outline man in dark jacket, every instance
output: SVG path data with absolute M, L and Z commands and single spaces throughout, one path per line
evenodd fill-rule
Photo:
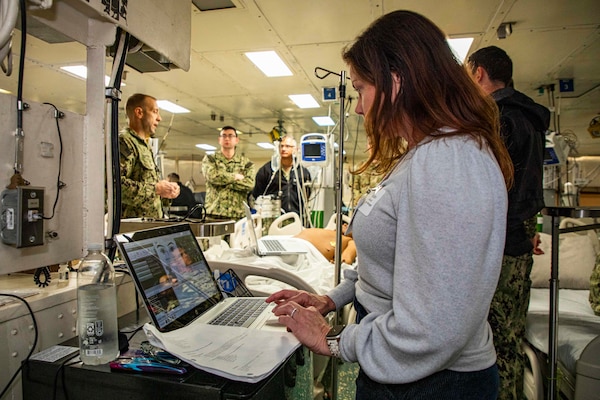
M 499 399 L 523 399 L 523 378 L 525 358 L 521 349 L 521 343 L 525 333 L 525 326 L 531 282 L 529 277 L 533 261 L 533 239 L 535 235 L 535 215 L 544 207 L 543 192 L 543 162 L 545 142 L 545 134 L 549 127 L 550 113 L 547 108 L 535 103 L 531 98 L 515 90 L 512 86 L 513 65 L 509 56 L 501 49 L 495 46 L 490 46 L 477 51 L 469 57 L 467 67 L 475 82 L 496 101 L 500 112 L 500 130 L 514 166 L 514 184 L 508 193 L 507 232 L 502 269 L 495 295 L 492 302 L 488 319 L 493 331 L 500 377 L 500 388 Z
M 281 208 L 287 212 L 294 212 L 303 218 L 303 223 L 306 227 L 309 216 L 304 208 L 304 202 L 303 197 L 307 197 L 309 193 L 308 186 L 305 184 L 311 180 L 310 174 L 307 168 L 295 164 L 295 156 L 297 148 L 296 140 L 290 136 L 284 136 L 281 140 L 279 146 L 279 154 L 278 165 L 273 168 L 272 162 L 268 162 L 261 167 L 256 175 L 255 184 L 252 194 L 255 199 L 261 196 L 270 195 L 281 199 Z
M 184 216 L 188 214 L 196 204 L 195 198 L 193 192 L 188 187 L 184 185 L 180 182 L 180 178 L 178 174 L 173 172 L 168 175 L 168 180 L 171 182 L 176 182 L 180 189 L 180 195 L 171 201 L 171 207 L 179 207 L 183 206 L 188 208 L 184 211 L 175 211 L 171 213 L 175 215 Z M 194 211 L 190 216 L 194 218 L 201 218 L 202 216 L 201 211 Z

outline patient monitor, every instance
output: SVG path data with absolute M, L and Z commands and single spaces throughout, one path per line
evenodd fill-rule
M 300 143 L 301 157 L 302 164 L 311 165 L 324 166 L 328 164 L 329 158 L 327 148 L 327 138 L 325 135 L 317 133 L 310 133 L 302 136 Z
M 569 152 L 569 146 L 563 136 L 554 132 L 550 132 L 546 134 L 545 140 L 545 144 L 544 165 L 560 165 L 565 163 L 567 159 Z

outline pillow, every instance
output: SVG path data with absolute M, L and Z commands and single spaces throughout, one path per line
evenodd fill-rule
M 590 291 L 589 298 L 590 304 L 593 310 L 596 315 L 600 316 L 600 253 L 596 259 L 595 267 L 590 278 Z
M 560 246 L 558 267 L 559 275 L 559 288 L 564 289 L 579 289 L 588 290 L 590 287 L 590 276 L 595 265 L 596 261 L 596 256 L 595 247 L 598 240 L 595 236 L 595 230 L 559 234 L 559 246 Z M 551 263 L 552 239 L 550 234 L 540 233 L 540 237 L 541 241 L 540 248 L 544 251 L 544 255 L 533 255 L 534 261 L 531 273 L 532 287 L 539 288 L 548 288 L 551 275 Z

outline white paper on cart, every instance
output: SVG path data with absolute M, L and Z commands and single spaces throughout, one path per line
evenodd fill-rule
M 254 383 L 258 382 L 267 377 L 283 363 L 301 345 L 292 333 L 281 331 L 259 330 L 236 327 L 218 326 L 203 324 L 193 324 L 168 332 L 160 332 L 152 325 L 147 323 L 143 326 L 148 339 L 151 344 L 168 352 L 199 369 L 233 380 Z

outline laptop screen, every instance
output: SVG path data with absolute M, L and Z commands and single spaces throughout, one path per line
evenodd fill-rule
M 156 327 L 163 332 L 183 327 L 223 299 L 209 266 L 188 224 L 179 224 L 139 231 L 128 234 L 117 235 L 117 242 L 121 254 L 128 266 L 144 301 L 147 309 Z

